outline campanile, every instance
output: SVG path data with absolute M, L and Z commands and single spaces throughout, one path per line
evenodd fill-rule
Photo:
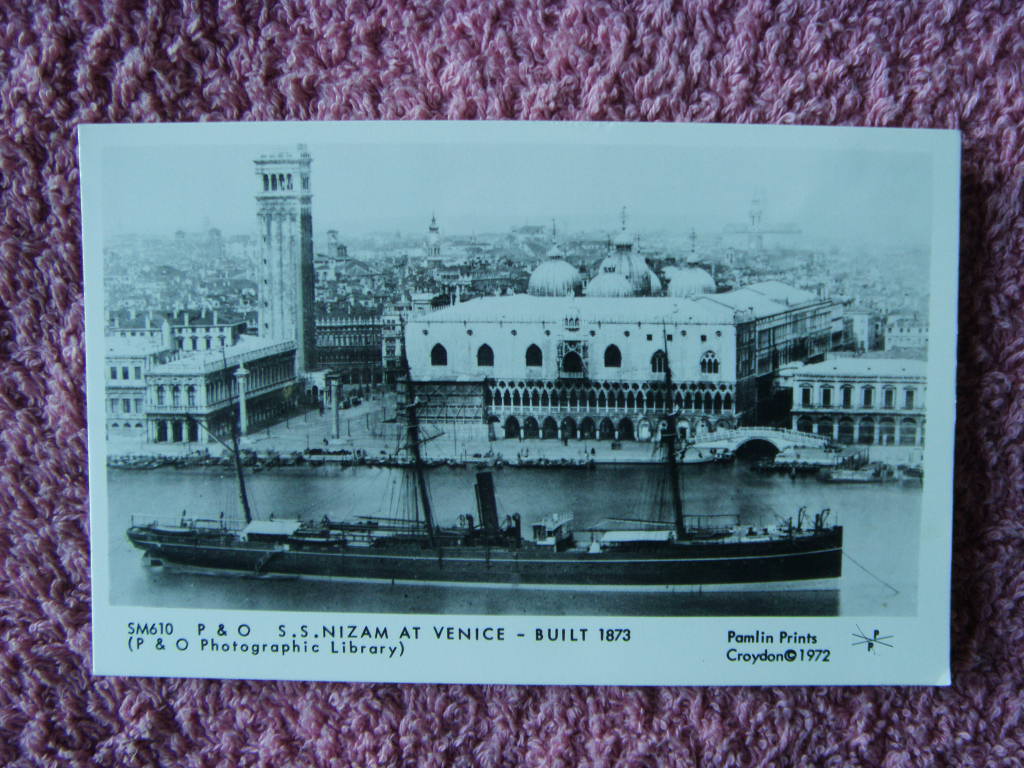
M 314 281 L 310 170 L 311 157 L 305 145 L 299 144 L 295 150 L 258 156 L 254 161 L 257 184 L 256 197 L 259 234 L 259 336 L 269 339 L 294 340 L 296 344 L 296 374 L 300 376 L 316 366 L 314 314 Z

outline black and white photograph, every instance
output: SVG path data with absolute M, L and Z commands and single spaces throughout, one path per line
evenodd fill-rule
M 942 242 L 941 208 L 935 144 L 872 140 L 887 131 L 851 130 L 840 140 L 806 141 L 782 128 L 687 132 L 686 126 L 336 126 L 278 125 L 272 131 L 181 126 L 121 143 L 125 130 L 95 145 L 86 203 L 95 593 L 106 605 L 129 608 L 290 613 L 472 617 L 587 617 L 911 619 L 921 614 L 921 574 L 927 572 L 950 528 L 948 461 L 952 443 L 953 307 L 943 280 L 956 273 L 956 242 Z M 925 504 L 930 483 L 940 504 Z

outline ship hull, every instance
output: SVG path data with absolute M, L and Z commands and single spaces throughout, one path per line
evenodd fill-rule
M 242 542 L 225 535 L 175 539 L 150 529 L 133 529 L 128 538 L 145 553 L 151 563 L 217 572 L 411 583 L 486 586 L 514 586 L 560 589 L 650 590 L 664 588 L 762 584 L 790 588 L 806 583 L 809 590 L 841 576 L 842 554 L 842 529 L 838 528 L 812 536 L 755 541 L 671 543 L 652 550 L 590 552 L 575 550 L 559 552 L 538 548 L 513 549 L 479 546 L 429 548 L 415 542 L 391 543 L 381 547 L 311 548 Z

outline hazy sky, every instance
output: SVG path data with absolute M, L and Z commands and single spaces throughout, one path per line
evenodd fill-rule
M 928 155 L 894 152 L 693 149 L 673 147 L 525 144 L 475 145 L 311 145 L 315 232 L 336 228 L 343 236 L 381 230 L 424 231 L 434 211 L 444 233 L 494 232 L 525 223 L 547 224 L 554 218 L 561 229 L 616 229 L 620 208 L 627 206 L 631 228 L 710 232 L 730 223 L 744 223 L 755 191 L 762 194 L 765 223 L 796 223 L 811 237 L 927 245 L 930 237 L 931 179 Z M 245 145 L 213 146 L 106 149 L 103 161 L 104 227 L 107 234 L 191 231 L 215 225 L 227 235 L 255 230 L 255 155 L 287 147 Z

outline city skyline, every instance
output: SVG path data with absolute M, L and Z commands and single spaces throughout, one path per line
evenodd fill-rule
M 628 146 L 611 157 L 599 146 L 518 145 L 496 152 L 494 146 L 394 145 L 310 145 L 313 162 L 313 222 L 317 234 L 336 228 L 344 239 L 398 231 L 404 234 L 425 232 L 431 215 L 436 215 L 445 235 L 502 232 L 522 225 L 549 225 L 553 219 L 560 231 L 577 233 L 614 232 L 626 207 L 630 230 L 671 235 L 716 232 L 748 224 L 753 198 L 760 198 L 765 228 L 796 224 L 805 239 L 925 248 L 930 241 L 931 175 L 926 155 L 856 151 L 734 150 Z M 253 233 L 255 218 L 253 157 L 288 148 L 292 145 L 190 146 L 186 147 L 128 147 L 108 154 L 104 177 L 104 231 L 107 237 L 130 234 L 161 235 L 216 227 L 228 235 Z

